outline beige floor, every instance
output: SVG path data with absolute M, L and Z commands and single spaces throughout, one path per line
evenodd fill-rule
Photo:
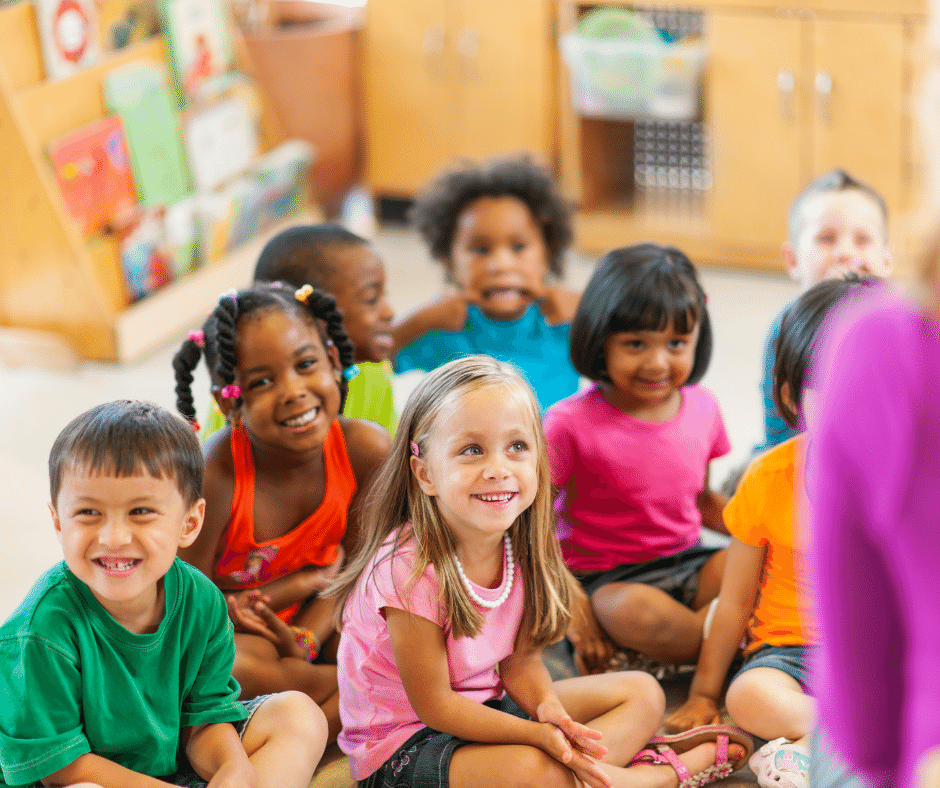
M 2 522 L 3 535 L 0 559 L 8 569 L 0 574 L 0 619 L 7 617 L 38 575 L 60 557 L 47 509 L 48 493 L 45 463 L 51 444 L 59 430 L 72 418 L 95 404 L 120 397 L 147 398 L 174 408 L 173 380 L 170 362 L 176 346 L 166 346 L 137 363 L 121 366 L 87 363 L 68 373 L 33 367 L 0 367 L 0 401 L 6 416 L 0 423 L 0 475 L 8 498 Z M 797 292 L 795 284 L 783 277 L 709 268 L 701 270 L 715 332 L 715 352 L 705 383 L 713 389 L 721 404 L 733 449 L 731 455 L 713 462 L 712 480 L 720 482 L 731 468 L 742 461 L 761 434 L 761 405 L 758 388 L 762 342 L 771 319 Z M 429 261 L 423 247 L 413 233 L 399 229 L 384 229 L 374 241 L 387 262 L 390 301 L 401 314 L 409 311 L 441 290 L 441 270 Z M 571 287 L 581 289 L 589 276 L 595 260 L 572 254 L 566 277 Z M 209 396 L 205 377 L 197 378 L 196 389 L 203 392 L 197 405 L 203 413 Z M 397 394 L 404 396 L 415 380 L 407 375 L 398 384 Z M 730 781 L 725 785 L 744 784 Z

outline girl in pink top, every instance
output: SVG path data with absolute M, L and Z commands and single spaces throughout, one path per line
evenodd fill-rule
M 578 372 L 596 382 L 591 388 L 553 406 L 544 417 L 550 455 L 552 482 L 561 489 L 554 508 L 559 515 L 558 533 L 566 563 L 581 582 L 570 637 L 582 672 L 606 670 L 618 648 L 633 650 L 659 662 L 677 664 L 695 661 L 701 644 L 703 622 L 709 603 L 717 596 L 726 553 L 700 545 L 702 525 L 726 534 L 721 513 L 727 498 L 709 489 L 709 462 L 731 450 L 717 402 L 709 391 L 698 385 L 711 359 L 712 335 L 705 295 L 690 260 L 677 249 L 645 243 L 612 251 L 602 258 L 585 290 L 571 327 L 571 357 Z
M 342 609 L 342 635 L 338 655 L 342 730 L 339 741 L 361 786 L 392 787 L 545 785 L 560 786 L 689 786 L 720 779 L 743 761 L 749 742 L 737 732 L 708 730 L 672 748 L 640 751 L 663 722 L 664 696 L 659 684 L 647 674 L 629 672 L 571 679 L 552 684 L 541 659 L 541 647 L 560 638 L 568 627 L 571 581 L 560 556 L 552 525 L 549 471 L 538 405 L 529 387 L 512 367 L 488 357 L 472 356 L 444 364 L 422 381 L 408 402 L 366 518 L 363 547 L 332 587 Z

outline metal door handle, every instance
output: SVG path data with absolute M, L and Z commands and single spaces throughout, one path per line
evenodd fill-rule
M 461 69 L 464 79 L 476 79 L 478 75 L 478 70 L 476 64 L 476 60 L 479 50 L 480 37 L 479 32 L 471 28 L 464 28 L 459 35 L 457 45 L 457 52 L 460 58 L 461 65 Z
M 792 72 L 787 70 L 780 70 L 777 75 L 777 84 L 779 92 L 780 108 L 780 113 L 782 118 L 787 121 L 793 121 L 795 117 L 794 106 L 795 78 Z
M 429 76 L 438 77 L 443 74 L 443 57 L 446 34 L 444 28 L 440 26 L 432 26 L 427 29 L 423 38 L 421 48 L 425 56 L 425 66 Z
M 833 86 L 833 80 L 829 73 L 820 71 L 816 73 L 814 83 L 817 96 L 817 111 L 820 119 L 826 122 L 830 121 L 831 117 L 831 98 Z

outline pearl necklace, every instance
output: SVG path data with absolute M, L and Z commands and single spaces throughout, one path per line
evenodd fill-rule
M 455 554 L 454 558 L 457 569 L 466 590 L 471 599 L 477 604 L 485 608 L 492 609 L 498 608 L 507 600 L 512 588 L 514 577 L 514 559 L 509 535 L 507 532 L 504 536 L 504 547 L 507 575 L 505 588 L 499 597 L 495 601 L 490 601 L 483 598 L 476 592 L 467 576 L 459 559 Z

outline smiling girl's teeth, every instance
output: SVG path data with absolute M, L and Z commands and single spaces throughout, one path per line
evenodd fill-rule
M 482 494 L 477 496 L 482 500 L 488 502 L 506 502 L 510 500 L 515 493 L 502 493 L 500 494 L 492 494 L 486 495 Z
M 137 563 L 136 559 L 126 560 L 128 561 L 112 560 L 100 558 L 97 562 L 107 569 L 114 571 L 124 571 L 130 569 Z
M 314 420 L 319 412 L 319 408 L 314 408 L 306 413 L 294 418 L 283 421 L 284 425 L 292 428 L 305 426 Z

